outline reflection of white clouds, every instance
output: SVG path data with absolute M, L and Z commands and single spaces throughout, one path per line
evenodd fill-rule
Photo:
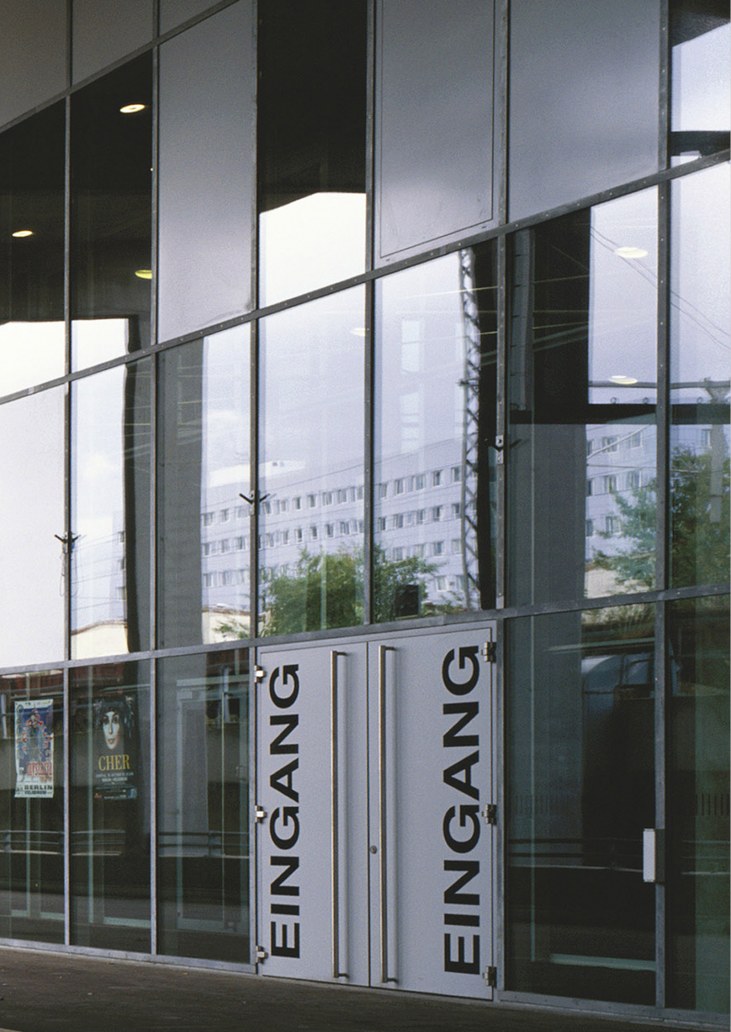
M 98 364 L 121 356 L 127 353 L 129 341 L 128 319 L 117 319 L 75 320 L 72 324 L 72 345 L 73 369 L 79 369 Z
M 111 514 L 97 517 L 87 516 L 79 519 L 74 528 L 74 533 L 80 535 L 76 544 L 77 549 L 87 544 L 101 541 L 105 539 L 111 540 L 114 530 L 115 522 Z
M 207 479 L 207 488 L 213 488 L 231 485 L 244 485 L 248 483 L 249 479 L 249 468 L 248 464 L 239 464 L 216 469 L 210 472 Z
M 267 305 L 361 273 L 365 263 L 365 225 L 366 199 L 364 194 L 350 193 L 316 193 L 260 214 L 260 304 Z
M 113 462 L 108 454 L 99 452 L 95 452 L 87 455 L 84 460 L 84 476 L 86 480 L 96 480 L 100 478 L 107 478 L 113 475 L 117 475 L 119 470 L 119 463 Z
M 686 41 L 673 48 L 673 73 L 672 128 L 676 131 L 717 131 L 728 130 L 731 124 L 731 114 L 728 87 L 728 63 L 731 44 L 731 27 L 727 24 Z
M 65 360 L 64 322 L 6 322 L 0 326 L 0 395 L 9 394 L 26 387 L 48 381 L 63 375 Z

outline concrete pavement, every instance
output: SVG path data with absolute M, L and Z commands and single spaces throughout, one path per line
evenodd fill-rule
M 287 981 L 227 971 L 206 970 L 124 960 L 111 960 L 33 950 L 0 948 L 0 1032 L 235 1032 L 418 1032 L 626 1032 L 663 1028 L 667 1030 L 690 1027 L 686 1025 L 650 1025 L 624 1019 L 607 1019 L 584 1013 L 565 1014 L 544 1010 L 500 1006 L 440 997 Z

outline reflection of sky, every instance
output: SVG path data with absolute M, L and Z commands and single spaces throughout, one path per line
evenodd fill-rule
M 115 319 L 75 320 L 72 325 L 72 366 L 75 370 L 102 363 L 124 355 L 128 352 L 129 337 L 128 320 L 121 318 Z
M 710 130 L 728 130 L 731 125 L 731 100 L 728 87 L 728 64 L 731 47 L 731 26 L 725 24 L 673 47 L 673 74 L 672 127 L 675 131 Z
M 616 199 L 596 207 L 591 212 L 591 260 L 589 338 L 589 377 L 592 384 L 608 383 L 612 377 L 631 377 L 639 382 L 630 387 L 612 383 L 607 387 L 594 387 L 589 394 L 592 403 L 607 403 L 614 399 L 623 403 L 640 402 L 647 397 L 654 401 L 656 390 L 657 251 L 657 194 L 654 189 Z M 647 253 L 643 256 L 624 257 L 616 253 L 618 248 L 634 248 Z
M 365 229 L 366 199 L 364 194 L 350 193 L 316 193 L 262 213 L 260 219 L 260 305 L 265 306 L 362 273 L 365 267 Z
M 360 470 L 363 462 L 364 310 L 364 289 L 360 287 L 328 296 L 266 318 L 260 323 L 263 432 L 260 470 L 267 483 L 265 490 L 275 489 L 276 470 L 304 469 L 308 478 L 355 466 Z
M 730 297 L 731 263 L 729 252 L 729 226 L 731 219 L 729 200 L 729 165 L 723 164 L 674 181 L 672 187 L 673 219 L 672 223 L 671 300 L 671 377 L 673 382 L 690 384 L 681 397 L 693 402 L 705 392 L 691 385 L 707 378 L 728 382 L 731 356 L 731 301 Z
M 228 484 L 235 488 L 231 497 L 236 498 L 239 491 L 247 492 L 249 484 L 249 326 L 233 328 L 205 338 L 203 344 L 202 422 L 203 439 L 201 480 L 204 506 L 207 507 L 205 486 L 218 487 Z
M 123 400 L 124 368 L 118 367 L 76 382 L 73 386 L 72 403 L 73 429 L 73 492 L 72 531 L 80 536 L 78 550 L 93 540 L 110 539 L 115 526 L 123 526 L 123 461 L 122 450 Z
M 0 325 L 0 395 L 10 394 L 23 388 L 49 381 L 63 375 L 65 370 L 65 338 L 63 322 L 9 322 Z

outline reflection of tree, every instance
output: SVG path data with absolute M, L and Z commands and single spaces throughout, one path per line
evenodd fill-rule
M 303 549 L 293 569 L 273 573 L 265 572 L 263 590 L 264 634 L 272 635 L 362 624 L 364 617 L 363 596 L 364 560 L 362 551 L 312 554 Z M 427 579 L 435 572 L 436 566 L 418 557 L 388 561 L 382 548 L 375 548 L 373 571 L 374 618 L 377 623 L 398 618 L 398 597 L 404 589 L 415 587 L 422 601 L 425 595 Z M 448 604 L 428 607 L 430 612 L 444 611 L 450 608 Z M 420 610 L 423 615 L 427 607 L 423 605 Z
M 672 582 L 677 585 L 716 583 L 727 578 L 729 562 L 730 472 L 728 457 L 721 463 L 720 471 L 711 451 L 699 454 L 686 447 L 679 447 L 673 451 L 670 474 L 670 523 L 672 539 Z M 630 496 L 617 496 L 618 517 L 620 522 L 619 534 L 628 547 L 623 553 L 611 555 L 601 551 L 593 557 L 597 566 L 615 573 L 620 583 L 652 588 L 654 584 L 656 508 L 656 486 L 654 481 L 646 487 L 635 489 Z

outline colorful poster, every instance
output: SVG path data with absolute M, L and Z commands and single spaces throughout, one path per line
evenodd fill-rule
M 136 700 L 131 696 L 114 696 L 94 700 L 94 795 L 96 799 L 119 800 L 137 799 Z
M 53 703 L 52 699 L 15 702 L 15 724 L 16 798 L 52 798 L 54 793 L 54 756 Z

